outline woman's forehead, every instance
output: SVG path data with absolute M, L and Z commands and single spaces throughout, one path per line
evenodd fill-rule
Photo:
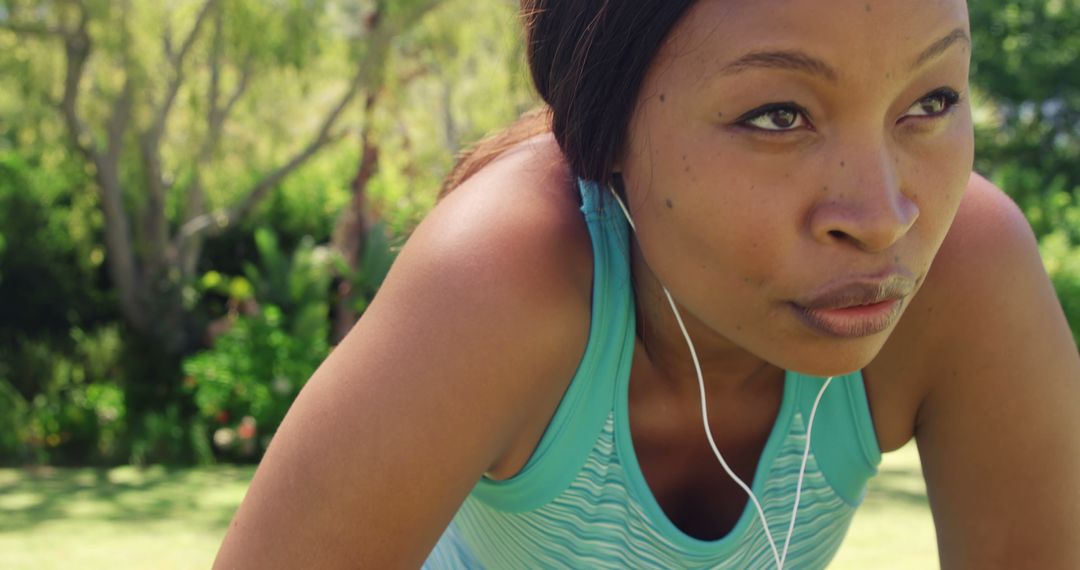
M 681 67 L 700 81 L 718 74 L 731 74 L 752 67 L 773 64 L 778 66 L 799 67 L 834 81 L 843 76 L 890 70 L 898 72 L 915 67 L 924 59 L 956 44 L 969 44 L 967 5 L 962 0 L 698 0 L 676 26 L 657 56 L 654 67 L 674 71 Z M 791 57 L 772 57 L 778 54 L 786 54 Z

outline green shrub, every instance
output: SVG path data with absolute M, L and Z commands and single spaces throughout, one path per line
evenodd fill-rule
M 312 329 L 289 328 L 281 310 L 272 305 L 266 305 L 255 315 L 238 317 L 230 330 L 219 338 L 212 349 L 198 354 L 185 361 L 186 384 L 192 392 L 207 431 L 206 438 L 212 440 L 222 456 L 235 459 L 258 459 L 302 386 L 330 351 L 327 343 L 328 327 L 326 323 Z
M 21 394 L 5 379 L 0 375 L 0 465 L 14 465 L 30 462 L 32 458 L 31 450 L 26 443 L 28 436 L 27 430 L 28 404 Z
M 1048 272 L 1052 280 L 1078 346 L 1080 348 L 1080 244 L 1070 242 L 1065 231 L 1061 230 L 1047 235 L 1040 242 L 1041 253 Z
M 260 265 L 246 264 L 246 278 L 227 278 L 217 274 L 204 275 L 202 283 L 205 288 L 228 294 L 234 307 L 252 307 L 247 314 L 231 314 L 228 330 L 215 340 L 212 348 L 184 360 L 185 387 L 193 396 L 202 422 L 203 442 L 213 442 L 218 456 L 229 459 L 258 460 L 299 390 L 329 352 L 329 305 L 333 258 L 325 248 L 317 246 L 307 237 L 289 257 L 283 253 L 274 234 L 262 228 L 256 234 Z
M 0 370 L 0 429 L 5 433 L 0 438 L 0 462 L 8 464 L 29 463 L 72 464 L 109 464 L 126 460 L 125 427 L 126 412 L 120 364 L 123 347 L 119 327 L 111 324 L 89 332 L 74 327 L 66 342 L 50 342 L 37 339 L 25 339 L 16 352 L 5 354 L 5 361 L 17 365 Z M 43 380 L 40 390 L 28 395 L 21 393 L 8 377 L 11 370 L 35 369 Z

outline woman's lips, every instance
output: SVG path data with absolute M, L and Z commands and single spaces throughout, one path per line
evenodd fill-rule
M 914 292 L 917 282 L 905 272 L 890 272 L 883 278 L 857 279 L 833 284 L 811 296 L 790 302 L 790 306 L 803 323 L 820 333 L 835 337 L 851 338 L 868 336 L 888 330 L 898 319 L 903 309 L 903 300 Z
M 793 304 L 796 314 L 806 325 L 829 336 L 851 338 L 870 336 L 888 330 L 898 318 L 903 306 L 902 297 L 870 304 L 830 309 L 812 309 Z

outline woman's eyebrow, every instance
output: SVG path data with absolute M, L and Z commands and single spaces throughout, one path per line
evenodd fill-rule
M 966 32 L 963 28 L 956 28 L 943 38 L 935 42 L 918 56 L 912 65 L 912 69 L 919 67 L 942 54 L 959 41 L 961 41 L 970 46 L 971 41 Z
M 793 70 L 821 76 L 832 82 L 836 82 L 837 74 L 835 70 L 823 61 L 804 52 L 795 50 L 785 50 L 783 51 L 757 51 L 749 53 L 726 65 L 720 70 L 720 75 L 728 75 L 735 74 L 750 68 L 767 68 Z
M 766 68 L 798 71 L 820 76 L 835 83 L 838 76 L 836 70 L 822 60 L 798 50 L 782 50 L 778 51 L 756 51 L 748 53 L 727 64 L 720 70 L 719 75 L 732 75 L 751 68 Z M 941 55 L 958 42 L 970 45 L 970 39 L 963 28 L 956 28 L 944 37 L 934 42 L 915 59 L 911 67 L 916 68 Z

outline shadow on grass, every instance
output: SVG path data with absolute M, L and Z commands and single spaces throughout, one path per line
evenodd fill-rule
M 50 521 L 67 520 L 107 521 L 116 523 L 137 525 L 169 519 L 181 519 L 209 529 L 226 528 L 253 473 L 253 467 L 222 466 L 209 468 L 171 468 L 155 467 L 144 469 L 125 467 L 110 469 L 0 469 L 0 532 L 25 531 Z

